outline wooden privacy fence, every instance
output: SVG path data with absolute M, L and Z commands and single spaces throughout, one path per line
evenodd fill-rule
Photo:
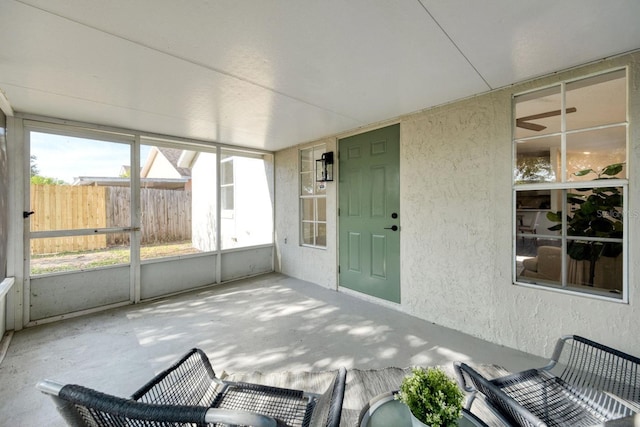
M 140 189 L 142 244 L 152 244 L 191 240 L 191 191 L 156 189 Z M 129 188 L 123 187 L 109 187 L 107 194 L 107 227 L 114 227 L 123 226 L 130 222 L 130 201 L 131 193 Z M 129 244 L 129 235 L 111 234 L 107 236 L 109 245 Z
M 64 185 L 32 185 L 30 205 L 35 214 L 30 217 L 31 231 L 43 231 L 122 227 L 128 227 L 131 222 L 130 202 L 131 194 L 129 187 L 68 186 Z M 140 189 L 142 244 L 152 244 L 191 240 L 191 192 L 182 190 L 148 189 Z M 86 251 L 101 249 L 116 245 L 129 244 L 129 233 L 109 234 L 31 239 L 31 254 L 42 254 Z

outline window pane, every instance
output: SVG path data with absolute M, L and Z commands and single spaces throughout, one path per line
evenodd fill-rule
M 314 157 L 313 148 L 305 149 L 300 150 L 301 172 L 313 172 L 315 165 Z
M 314 239 L 315 229 L 315 223 L 307 222 L 303 222 L 302 225 L 302 243 L 306 245 L 314 245 L 315 243 Z
M 516 269 L 518 280 L 522 282 L 552 285 L 560 285 L 562 273 L 562 255 L 561 240 L 548 240 L 542 245 L 536 245 L 532 239 L 528 240 L 521 237 L 517 245 L 516 260 Z
M 193 231 L 199 224 L 194 223 L 194 211 L 197 216 L 212 209 L 215 204 L 210 205 L 202 200 L 194 200 L 194 189 L 199 188 L 202 183 L 195 183 L 192 176 L 192 160 L 206 158 L 209 154 L 173 147 L 143 144 L 141 148 L 140 197 L 141 215 L 141 260 L 182 255 L 200 252 L 200 250 L 212 250 L 204 239 L 199 242 L 199 246 L 193 244 Z M 212 186 L 212 180 L 206 184 Z M 215 164 L 211 165 L 215 172 Z M 193 210 L 197 204 L 199 209 Z M 149 141 L 143 137 L 143 142 Z M 154 145 L 159 142 L 154 140 Z
M 567 84 L 566 103 L 567 107 L 577 109 L 574 113 L 567 114 L 567 130 L 581 129 L 615 123 L 622 123 L 626 121 L 626 98 L 627 94 L 625 69 L 614 72 L 585 79 Z
M 516 139 L 561 132 L 561 86 L 557 86 L 547 89 L 515 97 L 515 135 Z
M 325 247 L 326 245 L 326 224 L 322 223 L 318 223 L 317 228 L 317 232 L 316 245 L 319 246 Z
M 227 211 L 234 210 L 234 186 L 226 186 L 221 188 L 221 203 L 223 211 Z M 222 213 L 225 216 L 229 217 L 229 214 Z
M 273 157 L 268 155 L 252 155 L 231 150 L 224 150 L 224 155 L 233 155 L 233 186 L 223 187 L 222 194 L 227 207 L 232 209 L 232 215 L 223 215 L 221 222 L 222 249 L 228 249 L 273 243 L 272 173 L 273 169 Z M 228 209 L 224 213 L 231 213 Z
M 120 227 L 128 227 L 131 223 L 130 206 L 123 200 L 114 195 L 112 190 L 130 189 L 130 179 L 127 172 L 130 162 L 130 145 L 126 144 L 37 132 L 30 132 L 31 165 L 31 192 L 30 209 L 36 213 L 30 217 L 31 231 L 44 231 Z
M 233 160 L 227 160 L 222 162 L 221 163 L 221 185 L 233 184 L 234 180 L 233 169 Z
M 575 133 L 567 135 L 567 164 L 569 181 L 583 181 L 597 179 L 599 174 L 603 172 L 608 166 L 626 162 L 626 126 L 618 126 L 614 127 Z M 622 170 L 612 176 L 607 174 L 618 171 L 617 167 L 609 170 L 600 177 L 607 177 L 626 178 L 626 173 Z M 587 172 L 588 168 L 594 172 Z
M 517 141 L 515 145 L 516 155 L 516 166 L 514 170 L 514 183 L 519 184 L 551 182 L 555 182 L 559 180 L 557 171 L 559 170 L 561 160 L 560 156 L 561 144 L 561 137 L 558 135 L 524 141 Z
M 569 240 L 567 248 L 567 282 L 569 287 L 577 288 L 582 291 L 593 291 L 594 293 L 621 294 L 622 290 L 622 243 L 607 243 L 576 241 Z M 592 257 L 587 256 L 588 253 L 599 254 Z
M 576 189 L 567 191 L 566 207 L 567 217 L 567 236 L 573 236 L 623 239 L 623 189 L 619 187 L 598 187 L 590 189 Z
M 326 186 L 327 186 L 326 182 L 315 182 L 314 185 L 314 190 L 316 195 L 325 195 L 326 193 Z
M 322 197 L 318 197 L 320 198 L 317 198 L 317 217 L 318 221 L 322 221 L 326 222 L 326 198 Z
M 82 236 L 69 236 L 50 238 L 31 238 L 30 243 L 30 275 L 34 276 L 44 274 L 68 271 L 85 270 L 121 264 L 129 264 L 130 258 L 129 233 L 120 233 L 116 234 L 101 234 Z
M 300 175 L 301 182 L 300 195 L 310 195 L 314 194 L 315 177 L 313 172 L 305 172 Z
M 315 203 L 315 198 L 306 198 L 301 200 L 302 208 L 302 221 L 315 221 L 315 211 L 314 207 Z

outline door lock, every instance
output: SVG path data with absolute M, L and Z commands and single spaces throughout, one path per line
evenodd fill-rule
M 398 226 L 396 225 L 392 225 L 394 226 L 383 228 L 385 229 L 389 229 L 393 231 L 397 231 L 398 230 Z

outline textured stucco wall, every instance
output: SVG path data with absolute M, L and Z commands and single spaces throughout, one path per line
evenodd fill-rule
M 336 138 L 328 138 L 313 143 L 291 148 L 278 152 L 275 159 L 276 169 L 275 177 L 276 183 L 276 231 L 275 235 L 276 253 L 275 269 L 284 274 L 314 283 L 330 289 L 336 289 L 337 265 L 336 254 L 337 247 L 336 243 L 337 235 L 336 223 L 337 211 L 336 205 L 337 193 L 337 180 L 327 183 L 327 248 L 323 249 L 300 246 L 299 207 L 299 192 L 298 157 L 300 148 L 321 144 L 326 144 L 326 151 L 336 151 Z
M 401 118 L 401 268 L 402 310 L 421 318 L 503 345 L 543 356 L 550 356 L 557 337 L 567 334 L 580 334 L 640 356 L 640 336 L 634 328 L 640 318 L 640 272 L 637 266 L 640 255 L 640 111 L 640 52 L 576 69 L 414 114 Z M 515 93 L 629 64 L 629 115 L 630 119 L 628 168 L 630 177 L 626 224 L 629 235 L 629 305 L 512 284 L 512 245 L 511 96 Z M 297 148 L 277 153 L 276 166 L 277 198 L 276 229 L 282 273 L 330 287 L 336 287 L 335 260 L 335 223 L 330 226 L 328 256 L 316 257 L 297 245 L 297 208 L 297 198 Z M 335 210 L 335 193 L 328 193 L 328 207 Z M 282 237 L 289 235 L 289 244 L 282 246 Z M 329 218 L 334 219 L 336 214 L 329 210 Z

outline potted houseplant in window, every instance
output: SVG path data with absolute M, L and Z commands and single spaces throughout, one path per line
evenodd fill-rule
M 397 398 L 407 405 L 412 415 L 413 426 L 426 426 L 437 427 L 456 426 L 461 416 L 464 396 L 456 381 L 448 376 L 441 368 L 435 367 L 427 368 L 413 368 L 412 373 L 403 379 Z
M 623 235 L 623 217 L 622 213 L 623 197 L 618 187 L 601 187 L 577 189 L 578 193 L 567 193 L 567 202 L 573 207 L 566 217 L 567 231 L 567 236 L 591 237 L 617 239 L 621 239 Z M 617 242 L 608 242 L 585 240 L 570 240 L 567 244 L 567 253 L 574 260 L 588 262 L 589 268 L 587 284 L 593 287 L 596 263 L 602 256 L 616 258 L 622 251 L 622 244 Z M 574 173 L 578 177 L 596 173 L 595 181 L 613 179 L 623 170 L 624 163 L 617 163 L 607 166 L 599 171 L 587 169 Z M 550 221 L 558 223 L 548 229 L 554 231 L 562 229 L 563 211 L 548 212 L 547 217 Z

